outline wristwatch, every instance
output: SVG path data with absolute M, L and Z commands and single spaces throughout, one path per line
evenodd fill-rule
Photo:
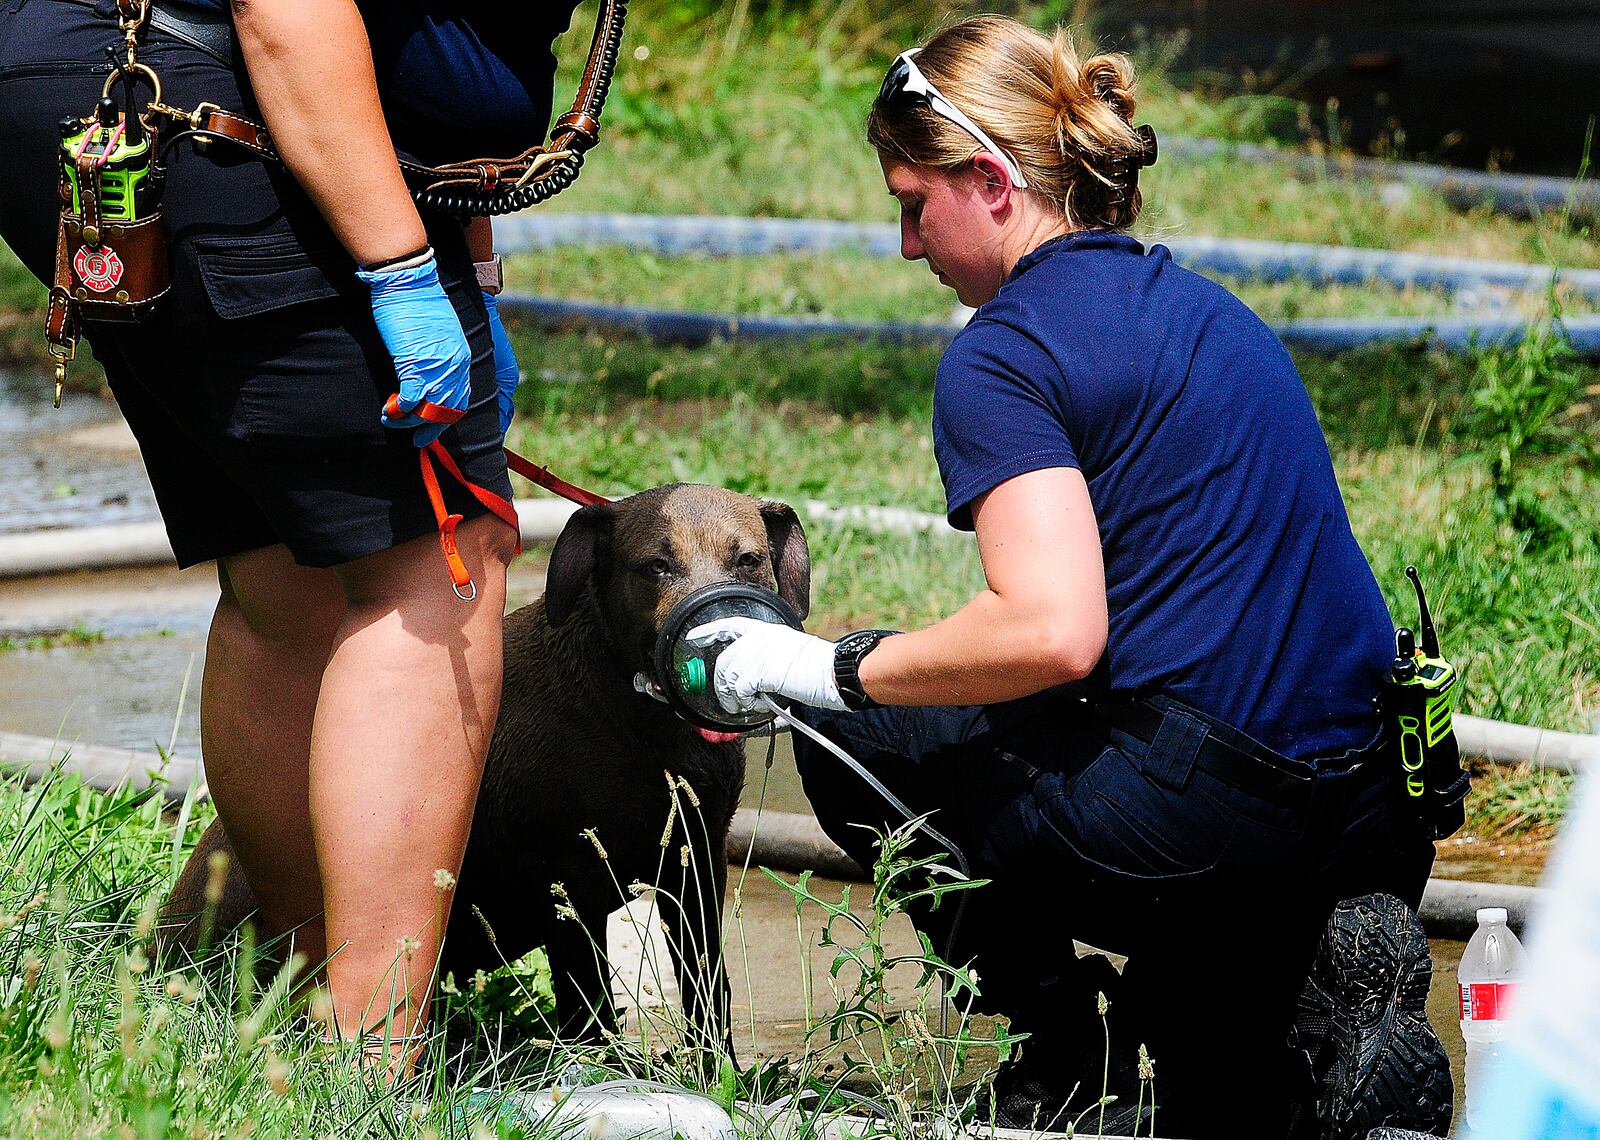
M 848 710 L 857 711 L 880 707 L 879 703 L 866 694 L 861 685 L 858 674 L 860 662 L 884 639 L 901 631 L 872 629 L 849 633 L 835 643 L 833 668 L 835 680 L 841 699 Z
M 474 262 L 476 281 L 482 291 L 491 295 L 497 295 L 502 292 L 504 286 L 503 257 L 496 252 L 489 261 Z

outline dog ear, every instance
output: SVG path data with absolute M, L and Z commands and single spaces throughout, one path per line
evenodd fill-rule
M 802 619 L 809 614 L 810 564 L 809 548 L 800 522 L 793 508 L 781 502 L 763 500 L 760 511 L 767 531 L 771 558 L 780 596 L 793 607 Z
M 608 532 L 613 519 L 613 512 L 608 504 L 584 506 L 569 518 L 554 546 L 548 568 L 545 596 L 546 614 L 552 627 L 561 625 L 571 613 L 592 577 L 596 562 L 598 546 L 603 535 Z

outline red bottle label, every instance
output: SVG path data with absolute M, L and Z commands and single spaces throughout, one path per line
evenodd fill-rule
M 1466 984 L 1459 987 L 1460 1005 L 1460 1019 L 1464 1021 L 1495 1021 L 1506 1019 L 1518 985 L 1516 982 L 1487 982 Z

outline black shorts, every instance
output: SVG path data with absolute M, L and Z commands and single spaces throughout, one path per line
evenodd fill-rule
M 140 449 L 180 566 L 283 542 L 302 565 L 329 567 L 392 547 L 435 530 L 410 432 L 383 428 L 380 408 L 398 386 L 393 365 L 373 323 L 366 289 L 354 278 L 354 265 L 299 186 L 284 170 L 219 143 L 199 152 L 186 142 L 171 148 L 163 203 L 174 287 L 152 318 L 134 325 L 87 323 L 84 329 Z M 118 39 L 114 21 L 66 0 L 0 0 L 0 236 L 42 281 L 51 278 L 55 242 L 57 122 L 92 109 L 107 71 L 104 48 Z M 441 438 L 470 480 L 509 498 L 487 317 L 459 223 L 424 214 L 442 280 L 473 350 L 470 410 Z M 258 115 L 242 76 L 200 51 L 151 29 L 141 57 L 161 75 L 166 103 L 190 107 L 203 100 Z M 450 510 L 472 518 L 485 509 L 446 476 L 443 489 Z

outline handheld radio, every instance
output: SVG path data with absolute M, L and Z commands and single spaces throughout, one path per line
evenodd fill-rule
M 1396 655 L 1386 677 L 1380 701 L 1384 715 L 1391 721 L 1398 742 L 1400 783 L 1403 799 L 1433 840 L 1453 834 L 1464 822 L 1464 802 L 1471 778 L 1461 765 L 1459 749 L 1453 730 L 1453 707 L 1459 676 L 1454 666 L 1443 657 L 1417 569 L 1408 565 L 1406 572 L 1415 590 L 1419 608 L 1419 635 L 1405 626 L 1395 632 Z
M 103 222 L 134 222 L 142 219 L 151 205 L 154 175 L 151 135 L 135 114 L 124 116 L 109 95 L 99 100 L 92 118 L 67 117 L 60 122 L 63 168 L 69 209 L 73 214 L 84 215 L 83 195 L 86 191 L 78 172 L 78 159 L 87 159 L 97 168 L 99 176 L 98 213 Z
M 161 84 L 148 66 L 133 62 L 133 31 L 129 32 L 129 62 L 117 62 L 115 48 L 107 49 L 114 67 L 90 116 L 61 119 L 58 180 L 60 204 L 55 272 L 46 313 L 46 338 L 55 366 L 55 405 L 59 407 L 68 364 L 74 359 L 82 320 L 131 322 L 143 319 L 170 289 L 169 267 L 159 205 L 163 180 L 156 129 L 138 111 L 137 84 L 147 82 L 159 102 Z M 120 79 L 125 97 L 120 108 L 112 93 Z

